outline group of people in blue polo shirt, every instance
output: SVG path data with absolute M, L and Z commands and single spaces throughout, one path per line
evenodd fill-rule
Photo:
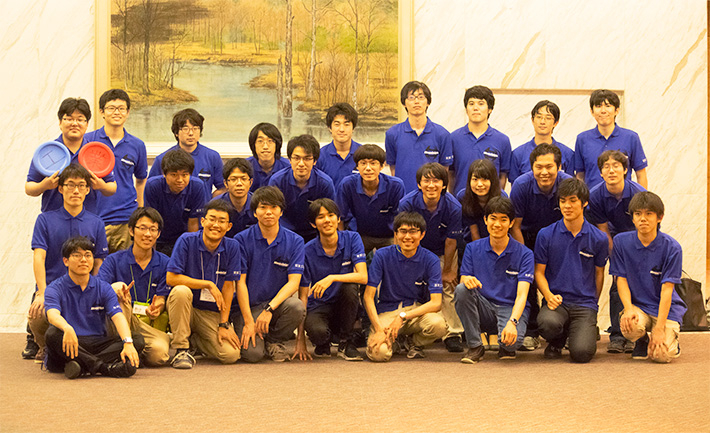
M 551 137 L 561 114 L 556 103 L 543 99 L 531 110 L 534 138 L 512 151 L 508 137 L 488 124 L 496 99 L 485 85 L 467 88 L 463 102 L 469 123 L 451 133 L 427 117 L 432 94 L 426 84 L 412 80 L 400 90 L 407 119 L 387 130 L 384 147 L 352 141 L 359 114 L 349 103 L 330 106 L 324 118 L 334 140 L 322 148 L 311 135 L 298 135 L 288 140 L 285 159 L 281 154 L 283 139 L 276 125 L 259 122 L 248 135 L 252 157 L 223 160 L 219 153 L 200 144 L 205 118 L 192 108 L 175 113 L 171 129 L 178 143 L 158 156 L 149 172 L 145 144 L 124 130 L 132 102 L 124 90 L 112 89 L 101 95 L 98 108 L 106 126 L 86 134 L 91 111 L 85 99 L 66 98 L 59 107 L 60 142 L 72 153 L 72 163 L 61 171 L 45 177 L 31 164 L 25 193 L 43 198 L 32 239 L 35 291 L 29 311 L 28 340 L 22 355 L 72 379 L 86 375 L 129 377 L 142 365 L 192 369 L 201 356 L 223 363 L 299 360 L 331 356 L 331 346 L 337 346 L 337 356 L 350 361 L 362 360 L 361 345 L 371 361 L 386 361 L 395 355 L 424 359 L 424 348 L 441 339 L 449 352 L 462 353 L 461 362 L 475 365 L 493 350 L 500 359 L 515 358 L 517 350 L 536 350 L 545 338 L 544 358 L 560 358 L 566 349 L 572 362 L 589 362 L 595 355 L 598 340 L 597 311 L 609 256 L 611 322 L 608 353 L 632 353 L 632 358 L 668 362 L 680 355 L 679 330 L 685 307 L 673 287 L 680 282 L 682 259 L 681 245 L 659 229 L 664 213 L 663 201 L 647 189 L 647 162 L 637 133 L 615 125 L 621 101 L 613 91 L 597 90 L 590 96 L 590 110 L 598 126 L 578 135 L 574 151 Z M 100 141 L 113 150 L 116 162 L 113 172 L 101 178 L 77 163 L 78 150 L 89 141 Z M 285 344 L 295 336 L 295 349 L 291 354 Z

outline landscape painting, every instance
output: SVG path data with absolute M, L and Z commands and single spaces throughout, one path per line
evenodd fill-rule
M 398 90 L 398 39 L 397 0 L 111 0 L 111 87 L 126 89 L 132 100 L 130 132 L 147 142 L 169 142 L 174 140 L 170 129 L 172 116 L 177 111 L 191 106 L 205 117 L 204 142 L 246 142 L 250 130 L 258 122 L 269 122 L 278 126 L 286 140 L 295 135 L 306 133 L 314 135 L 322 144 L 331 139 L 323 120 L 328 107 L 337 102 L 348 102 L 358 110 L 360 117 L 353 139 L 360 142 L 383 142 L 386 129 L 397 121 L 399 103 Z

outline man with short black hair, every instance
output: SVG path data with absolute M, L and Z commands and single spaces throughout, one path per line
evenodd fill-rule
M 339 341 L 338 356 L 350 361 L 360 361 L 362 357 L 353 341 L 353 327 L 357 317 L 359 302 L 359 286 L 367 283 L 367 271 L 363 245 L 358 234 L 351 231 L 339 231 L 340 212 L 334 201 L 325 198 L 316 200 L 309 207 L 309 219 L 318 231 L 319 235 L 305 245 L 305 269 L 300 285 L 299 296 L 307 308 L 307 314 L 304 321 L 299 327 L 296 348 L 293 358 L 311 359 L 306 347 L 304 330 L 315 347 L 314 354 L 318 357 L 330 357 L 330 341 Z
M 605 234 L 584 219 L 584 209 L 588 202 L 589 192 L 584 182 L 576 178 L 569 178 L 560 183 L 558 191 L 559 205 L 563 219 L 544 228 L 538 233 L 535 246 L 535 282 L 545 301 L 537 317 L 539 331 L 548 343 L 544 353 L 545 358 L 554 359 L 561 357 L 563 348 L 567 342 L 571 360 L 580 363 L 589 362 L 596 352 L 598 298 L 603 286 L 605 264 L 609 255 L 608 242 Z
M 353 157 L 354 152 L 360 147 L 360 144 L 352 140 L 353 131 L 357 125 L 358 117 L 357 111 L 348 103 L 336 103 L 327 110 L 325 122 L 332 136 L 332 141 L 327 145 L 322 147 L 320 153 L 316 167 L 326 173 L 332 180 L 335 187 L 338 187 L 343 178 L 349 175 L 356 173 L 355 164 Z
M 147 366 L 160 366 L 168 363 L 170 339 L 166 333 L 168 320 L 165 302 L 170 291 L 166 284 L 166 274 L 169 257 L 153 249 L 163 228 L 163 219 L 154 208 L 139 207 L 131 215 L 128 222 L 129 231 L 134 243 L 127 249 L 110 254 L 103 263 L 98 275 L 101 279 L 111 284 L 118 297 L 123 312 L 132 331 L 143 336 L 145 343 L 143 354 Z
M 144 190 L 147 177 L 147 154 L 144 142 L 126 131 L 124 126 L 130 114 L 131 102 L 127 93 L 121 89 L 110 89 L 102 94 L 99 100 L 99 111 L 104 120 L 105 125 L 99 129 L 86 134 L 86 140 L 90 142 L 97 141 L 105 144 L 113 151 L 115 159 L 113 174 L 117 184 L 116 194 L 106 197 L 99 196 L 98 210 L 99 214 L 106 225 L 107 237 L 110 253 L 127 248 L 132 244 L 127 222 L 135 209 L 144 205 Z
M 149 177 L 157 177 L 164 173 L 161 162 L 167 152 L 176 149 L 181 149 L 189 153 L 194 161 L 194 170 L 193 175 L 202 181 L 207 197 L 211 198 L 226 192 L 223 176 L 223 163 L 219 153 L 203 145 L 199 141 L 203 133 L 204 117 L 194 109 L 190 108 L 177 112 L 173 117 L 171 130 L 177 141 L 176 145 L 156 157 L 149 173 Z
M 491 335 L 497 335 L 500 343 L 498 355 L 500 359 L 515 359 L 515 352 L 522 344 L 524 338 L 529 310 L 526 306 L 527 294 L 534 277 L 534 259 L 532 251 L 509 236 L 509 229 L 515 222 L 515 214 L 512 202 L 507 198 L 499 196 L 491 199 L 485 206 L 484 219 L 489 234 L 487 238 L 475 240 L 466 246 L 461 267 L 461 283 L 456 287 L 455 302 L 456 310 L 464 326 L 468 350 L 460 362 L 473 364 L 482 359 L 485 350 L 481 340 L 481 333 L 485 332 Z
M 320 150 L 318 142 L 313 136 L 305 134 L 293 138 L 288 142 L 287 153 L 291 166 L 273 175 L 269 181 L 269 186 L 275 186 L 280 189 L 285 198 L 286 202 L 281 223 L 284 227 L 297 233 L 307 242 L 315 237 L 317 232 L 308 221 L 308 207 L 309 203 L 319 198 L 335 199 L 335 190 L 331 178 L 325 173 L 315 167 L 315 161 L 319 158 Z
M 429 120 L 427 111 L 432 99 L 431 92 L 425 83 L 417 81 L 410 81 L 403 86 L 400 93 L 400 100 L 406 111 L 408 118 L 403 122 L 395 125 L 387 130 L 385 138 L 385 145 L 387 160 L 391 173 L 403 181 L 405 188 L 405 192 L 417 191 L 416 172 L 421 165 L 430 162 L 437 162 L 448 167 L 453 161 L 450 135 L 445 128 Z
M 270 123 L 262 122 L 254 126 L 249 134 L 248 141 L 252 156 L 246 159 L 253 166 L 253 182 L 250 190 L 253 192 L 261 186 L 267 186 L 271 176 L 279 171 L 289 167 L 289 161 L 281 156 L 282 140 L 282 135 L 276 126 Z
M 131 377 L 139 365 L 139 355 L 143 348 L 143 340 L 140 334 L 131 335 L 130 329 L 118 303 L 116 295 L 108 283 L 92 275 L 94 242 L 84 237 L 78 236 L 67 239 L 62 246 L 61 251 L 64 265 L 68 270 L 66 274 L 49 285 L 46 291 L 46 321 L 43 327 L 46 331 L 47 351 L 45 365 L 50 372 L 63 372 L 68 379 L 74 379 L 84 374 L 94 375 L 99 374 L 110 377 Z M 107 314 L 116 328 L 118 336 L 108 336 L 105 324 Z
M 574 151 L 568 147 L 561 143 L 556 141 L 552 136 L 554 129 L 558 125 L 560 117 L 560 110 L 556 103 L 547 100 L 542 100 L 535 105 L 531 113 L 534 136 L 530 141 L 519 146 L 512 151 L 511 167 L 509 177 L 511 184 L 521 175 L 532 170 L 529 160 L 530 153 L 536 146 L 545 143 L 555 145 L 560 149 L 562 157 L 560 169 L 570 175 L 574 175 Z
M 357 149 L 353 157 L 358 173 L 345 177 L 337 190 L 336 201 L 342 211 L 343 227 L 355 226 L 362 239 L 366 253 L 393 243 L 393 221 L 396 214 L 399 202 L 404 195 L 404 185 L 400 178 L 380 173 L 385 163 L 385 151 L 379 146 L 372 144 L 366 144 Z
M 81 98 L 66 98 L 61 104 L 58 111 L 59 125 L 62 134 L 54 141 L 64 144 L 71 154 L 71 164 L 78 164 L 78 156 L 81 149 L 88 141 L 85 133 L 91 116 L 91 112 L 88 102 Z M 31 162 L 25 186 L 25 194 L 35 197 L 42 195 L 41 211 L 43 212 L 59 209 L 63 204 L 62 194 L 57 191 L 59 171 L 47 177 L 39 171 L 33 162 Z M 90 191 L 86 198 L 84 206 L 88 211 L 98 215 L 98 192 L 105 196 L 113 195 L 116 191 L 117 185 L 112 172 L 101 178 L 97 177 L 94 173 L 91 173 Z
M 282 362 L 290 359 L 284 344 L 292 336 L 294 331 L 305 317 L 306 309 L 302 302 L 292 295 L 297 292 L 304 268 L 304 246 L 303 239 L 295 233 L 279 224 L 286 205 L 283 193 L 274 186 L 260 187 L 252 196 L 251 206 L 258 223 L 235 236 L 241 246 L 242 264 L 242 274 L 237 284 L 237 297 L 240 313 L 233 312 L 232 321 L 241 335 L 242 359 L 251 363 L 258 362 L 266 356 L 277 362 Z
M 507 177 L 511 167 L 511 146 L 509 138 L 504 134 L 489 125 L 489 118 L 495 103 L 494 95 L 488 87 L 477 85 L 466 90 L 463 101 L 468 120 L 468 124 L 451 133 L 453 160 L 450 169 L 450 185 L 449 190 L 454 194 L 467 186 L 467 175 L 470 164 L 477 159 L 487 159 L 493 162 L 499 177 L 501 190 L 505 188 Z
M 170 256 L 176 241 L 184 232 L 196 232 L 199 228 L 199 218 L 202 213 L 202 208 L 209 199 L 203 184 L 197 178 L 192 176 L 194 168 L 194 161 L 189 153 L 181 149 L 172 149 L 166 152 L 161 162 L 163 176 L 149 178 L 145 191 L 145 206 L 155 208 L 161 215 L 165 223 L 163 232 L 157 242 L 156 247 L 158 251 Z
M 35 361 L 43 360 L 45 343 L 44 334 L 48 322 L 44 321 L 45 298 L 45 290 L 48 285 L 66 274 L 66 266 L 62 261 L 62 246 L 68 238 L 82 235 L 94 243 L 92 258 L 93 274 L 97 274 L 102 263 L 108 252 L 104 223 L 98 216 L 85 210 L 83 205 L 85 198 L 89 193 L 92 176 L 83 166 L 71 164 L 58 175 L 58 193 L 62 196 L 64 204 L 62 208 L 41 213 L 37 218 L 32 236 L 33 268 L 36 287 L 29 313 L 30 323 L 38 349 L 35 353 Z M 37 331 L 33 328 L 38 323 L 45 327 Z
M 418 168 L 416 176 L 419 190 L 410 192 L 402 198 L 398 208 L 398 212 L 416 212 L 424 218 L 427 228 L 426 233 L 421 240 L 421 246 L 436 254 L 440 260 L 443 285 L 441 313 L 447 323 L 447 333 L 444 338 L 444 343 L 448 351 L 457 353 L 463 351 L 462 337 L 463 327 L 455 309 L 453 302 L 457 270 L 457 259 L 456 252 L 457 242 L 462 233 L 461 212 L 461 205 L 451 193 L 447 192 L 448 173 L 445 167 L 437 163 L 428 163 Z
M 588 219 L 607 235 L 609 241 L 610 249 L 613 249 L 613 238 L 619 233 L 636 230 L 628 210 L 630 201 L 635 194 L 646 189 L 632 180 L 625 179 L 628 169 L 628 158 L 618 150 L 606 150 L 598 157 L 598 166 L 604 181 L 591 189 L 589 201 Z M 622 335 L 619 318 L 624 306 L 619 297 L 616 277 L 612 277 L 612 284 L 609 291 L 609 310 L 611 326 L 607 351 L 611 353 L 632 353 L 634 345 Z
M 588 186 L 592 188 L 603 181 L 597 165 L 598 156 L 605 150 L 619 150 L 629 158 L 628 177 L 630 181 L 632 169 L 636 174 L 637 183 L 644 187 L 648 188 L 647 169 L 648 163 L 638 134 L 631 130 L 619 127 L 616 123 L 616 118 L 619 112 L 620 104 L 619 96 L 611 90 L 599 89 L 592 92 L 590 99 L 590 110 L 592 115 L 597 123 L 596 127 L 581 133 L 577 136 L 574 152 L 575 158 L 575 169 L 578 178 L 586 182 Z
M 190 342 L 207 357 L 215 359 L 224 364 L 235 363 L 240 357 L 240 343 L 229 320 L 235 289 L 235 283 L 241 276 L 241 256 L 239 243 L 233 239 L 225 236 L 231 227 L 230 216 L 231 207 L 222 200 L 214 199 L 205 206 L 204 215 L 201 220 L 202 230 L 194 233 L 184 233 L 177 241 L 167 268 L 166 284 L 173 287 L 167 299 L 167 306 L 170 326 L 173 336 L 172 346 L 177 350 L 171 364 L 175 369 L 191 369 L 196 363 L 195 359 L 188 351 Z
M 426 233 L 426 223 L 420 214 L 412 212 L 402 212 L 395 217 L 394 228 L 397 243 L 377 250 L 368 272 L 368 282 L 363 298 L 365 309 L 371 322 L 371 326 L 367 344 L 367 355 L 370 360 L 380 362 L 388 361 L 393 354 L 406 351 L 407 359 L 425 358 L 423 347 L 432 343 L 446 334 L 446 323 L 442 316 L 436 313 L 440 310 L 442 297 L 441 268 L 438 259 L 434 253 L 420 246 L 420 242 Z M 408 349 L 404 348 L 405 344 L 400 343 L 408 340 L 412 343 Z M 428 300 L 422 303 L 425 294 Z
M 232 238 L 238 233 L 255 224 L 256 220 L 250 208 L 250 204 L 252 193 L 250 189 L 253 182 L 253 167 L 246 159 L 240 158 L 231 158 L 224 166 L 223 173 L 227 188 L 227 192 L 217 197 L 230 204 L 233 208 L 231 219 L 232 223 L 232 227 L 226 235 Z

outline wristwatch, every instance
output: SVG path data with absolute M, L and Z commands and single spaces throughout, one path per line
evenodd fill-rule
M 127 337 L 123 339 L 122 338 L 122 342 L 125 344 L 130 343 L 132 344 L 133 343 L 133 339 L 131 337 Z
M 229 329 L 229 322 L 222 322 L 218 324 L 219 329 L 220 328 Z
M 401 319 L 403 323 L 407 320 L 406 317 L 406 312 L 402 311 L 399 314 L 399 316 Z
M 519 322 L 517 319 L 511 317 L 509 320 L 510 321 L 516 326 L 518 326 Z
M 268 312 L 273 313 L 273 309 L 270 304 L 267 303 L 264 307 L 263 310 Z

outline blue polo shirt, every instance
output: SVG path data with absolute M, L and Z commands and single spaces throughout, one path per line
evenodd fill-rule
M 404 195 L 404 185 L 401 179 L 380 173 L 378 178 L 379 182 L 377 192 L 371 197 L 366 194 L 363 189 L 361 176 L 356 174 L 345 177 L 338 188 L 336 200 L 345 225 L 353 227 L 362 235 L 380 238 L 389 238 L 393 236 L 393 222 L 400 201 Z
M 378 313 L 382 313 L 395 310 L 401 306 L 405 307 L 410 306 L 424 298 L 428 298 L 430 294 L 442 293 L 443 288 L 439 258 L 434 253 L 420 246 L 411 258 L 405 257 L 397 244 L 377 249 L 368 272 L 368 286 L 376 287 L 380 286 L 376 307 Z
M 418 213 L 423 216 L 426 222 L 426 232 L 424 237 L 421 241 L 421 246 L 440 256 L 444 254 L 445 242 L 447 238 L 456 239 L 461 236 L 462 232 L 461 219 L 461 205 L 452 194 L 445 192 L 439 200 L 436 210 L 430 212 L 424 202 L 423 195 L 421 190 L 416 190 L 409 193 L 403 197 L 399 204 L 398 213 L 406 211 Z
M 98 277 L 109 283 L 122 282 L 128 285 L 131 281 L 135 281 L 131 291 L 132 302 L 140 302 L 151 303 L 154 295 L 167 297 L 170 291 L 166 285 L 166 274 L 169 258 L 164 254 L 154 250 L 150 261 L 144 270 L 136 262 L 131 246 L 125 250 L 118 251 L 108 256 L 103 263 L 99 271 Z
M 147 154 L 144 142 L 124 130 L 124 137 L 114 146 L 103 127 L 84 135 L 87 141 L 97 141 L 103 143 L 113 150 L 115 158 L 115 163 L 113 172 L 117 185 L 116 193 L 108 197 L 98 194 L 98 202 L 99 214 L 106 224 L 122 224 L 128 221 L 132 213 L 138 207 L 137 194 L 133 178 L 144 180 L 147 176 Z
M 629 161 L 629 169 L 627 175 L 627 180 L 631 180 L 631 170 L 637 171 L 648 167 L 647 159 L 637 133 L 633 131 L 615 125 L 614 130 L 607 140 L 596 127 L 581 133 L 577 136 L 574 153 L 576 172 L 585 172 L 585 181 L 590 188 L 604 182 L 597 164 L 597 160 L 600 154 L 607 150 L 619 150 L 627 156 Z
M 627 179 L 624 182 L 624 187 L 621 197 L 618 199 L 608 191 L 605 182 L 598 184 L 590 190 L 588 212 L 589 221 L 595 224 L 608 223 L 608 227 L 612 237 L 619 233 L 629 231 L 634 231 L 635 227 L 632 221 L 632 218 L 628 211 L 629 203 L 634 195 L 639 192 L 646 191 L 642 186 L 637 183 Z
M 490 244 L 490 238 L 486 237 L 467 244 L 463 257 L 460 274 L 476 277 L 481 283 L 482 287 L 478 289 L 485 298 L 497 305 L 513 306 L 517 295 L 517 286 L 520 281 L 532 283 L 534 276 L 534 258 L 533 253 L 529 248 L 509 237 L 508 244 L 500 256 L 493 250 Z
M 272 175 L 281 170 L 290 167 L 290 163 L 287 158 L 281 157 L 276 158 L 272 169 L 267 174 L 258 163 L 258 159 L 252 156 L 246 159 L 252 165 L 254 173 L 253 174 L 253 182 L 250 191 L 253 192 L 261 186 L 267 186 Z
M 94 258 L 104 259 L 108 254 L 108 248 L 103 220 L 93 213 L 83 210 L 75 217 L 71 216 L 63 207 L 55 210 L 41 213 L 37 218 L 34 228 L 31 246 L 33 250 L 39 248 L 46 251 L 45 267 L 47 284 L 67 274 L 67 268 L 63 263 L 61 249 L 64 242 L 74 236 L 84 236 L 95 244 Z
M 511 184 L 524 173 L 531 171 L 531 167 L 529 159 L 530 155 L 537 145 L 535 144 L 534 138 L 516 148 L 512 152 L 512 157 L 511 166 L 508 178 Z M 551 143 L 560 149 L 561 153 L 561 162 L 560 171 L 563 171 L 573 176 L 575 175 L 574 166 L 574 151 L 565 145 L 553 139 Z
M 321 148 L 319 158 L 317 162 L 316 167 L 327 174 L 332 179 L 334 186 L 338 186 L 345 177 L 352 174 L 359 174 L 353 159 L 354 152 L 362 145 L 352 140 L 350 151 L 344 160 L 339 154 L 332 140 L 332 142 Z
M 221 291 L 225 281 L 238 281 L 241 274 L 241 253 L 239 243 L 232 238 L 224 237 L 216 249 L 211 253 L 204 244 L 202 230 L 196 232 L 186 233 L 180 236 L 175 245 L 167 266 L 167 271 L 177 274 L 185 275 L 191 278 L 212 281 Z M 200 300 L 201 289 L 191 289 L 193 293 L 192 307 L 202 310 L 219 311 L 215 302 Z
M 288 275 L 293 274 L 303 275 L 304 269 L 304 243 L 302 238 L 295 233 L 281 226 L 277 236 L 270 245 L 264 237 L 258 224 L 257 224 L 237 234 L 235 238 L 240 244 L 242 260 L 241 270 L 246 274 L 246 283 L 249 294 L 250 307 L 272 300 L 288 281 Z
M 250 206 L 252 192 L 248 193 L 247 199 L 245 204 L 241 211 L 237 211 L 234 207 L 229 196 L 229 192 L 226 192 L 217 197 L 226 202 L 232 206 L 232 211 L 230 216 L 230 220 L 232 224 L 232 228 L 228 232 L 226 236 L 233 238 L 236 234 L 257 223 L 257 221 L 252 212 Z
M 44 212 L 61 208 L 63 207 L 63 198 L 57 188 L 42 192 L 41 208 L 41 212 Z M 91 188 L 84 201 L 84 208 L 90 212 L 98 214 L 98 197 L 101 193 Z M 31 162 L 27 178 L 27 182 L 40 182 L 45 179 L 44 175 L 38 171 L 33 162 Z M 71 155 L 71 163 L 79 165 L 78 156 L 81 149 L 88 141 L 86 135 L 83 138 L 79 151 L 73 154 L 69 151 Z M 114 182 L 115 180 L 113 172 L 102 178 L 106 182 Z M 64 144 L 62 134 L 54 140 Z
M 106 336 L 106 316 L 111 317 L 122 312 L 116 295 L 110 284 L 92 275 L 90 277 L 86 288 L 82 291 L 80 286 L 74 283 L 66 272 L 63 276 L 49 284 L 45 292 L 45 311 L 52 309 L 58 310 L 61 315 L 74 330 L 77 336 Z
M 467 124 L 451 133 L 452 146 L 453 150 L 453 163 L 451 168 L 455 174 L 456 179 L 455 188 L 459 189 L 467 184 L 468 169 L 471 163 L 478 159 L 487 159 L 491 161 L 495 167 L 498 174 L 507 173 L 511 170 L 511 145 L 508 136 L 502 133 L 489 125 L 486 131 L 477 138 L 470 131 Z
M 192 176 L 187 186 L 179 194 L 174 194 L 168 186 L 164 176 L 149 178 L 146 184 L 144 198 L 145 206 L 154 208 L 160 213 L 164 221 L 163 231 L 157 243 L 166 244 L 173 243 L 184 233 L 188 231 L 188 219 L 193 218 L 198 218 L 202 215 L 203 207 L 208 200 L 204 186 L 198 178 Z
M 636 231 L 620 233 L 613 238 L 613 248 L 609 271 L 610 275 L 626 278 L 631 294 L 632 303 L 650 316 L 657 317 L 659 308 L 662 285 L 667 282 L 681 284 L 682 264 L 682 250 L 680 244 L 670 236 L 659 231 L 656 238 L 645 248 L 640 241 Z M 681 323 L 687 307 L 674 289 L 668 319 Z
M 471 228 L 472 225 L 476 225 L 478 230 L 479 236 L 481 239 L 488 236 L 487 226 L 485 224 L 483 212 L 479 216 L 468 215 L 463 212 L 463 204 L 462 207 L 462 235 L 465 242 L 472 242 Z M 463 198 L 466 190 L 461 188 L 455 196 L 459 203 L 463 203 Z M 503 190 L 501 190 L 501 196 L 508 198 L 508 194 Z
M 406 192 L 418 190 L 416 179 L 416 172 L 424 163 L 437 162 L 445 166 L 450 166 L 453 161 L 451 139 L 449 132 L 443 127 L 428 119 L 424 129 L 420 135 L 413 130 L 408 119 L 389 128 L 386 132 L 385 140 L 386 158 L 387 165 L 395 165 L 395 176 L 403 180 Z
M 285 196 L 286 208 L 280 221 L 282 226 L 295 232 L 305 238 L 312 239 L 316 233 L 316 229 L 311 226 L 308 216 L 308 208 L 311 202 L 320 198 L 326 198 L 335 199 L 335 190 L 332 181 L 328 175 L 315 167 L 311 170 L 311 175 L 305 187 L 301 190 L 297 184 L 291 166 L 274 174 L 269 181 L 269 185 L 277 186 Z
M 198 142 L 196 148 L 190 153 L 194 160 L 194 169 L 192 176 L 198 177 L 203 183 L 208 197 L 212 197 L 213 188 L 220 189 L 225 187 L 223 176 L 223 163 L 219 153 L 205 146 Z M 178 143 L 156 157 L 149 173 L 149 177 L 157 177 L 162 175 L 161 163 L 164 155 L 170 150 L 181 149 Z
M 332 257 L 325 253 L 319 236 L 308 242 L 305 246 L 305 267 L 300 286 L 308 287 L 331 274 L 345 274 L 352 273 L 356 264 L 365 262 L 366 257 L 362 240 L 356 232 L 348 231 L 338 231 L 338 242 L 335 253 Z M 338 292 L 342 283 L 336 281 L 324 292 L 322 298 L 314 298 L 312 294 L 308 299 L 307 307 L 308 311 L 318 306 L 335 303 Z
M 574 237 L 561 220 L 540 230 L 537 236 L 534 255 L 535 262 L 546 265 L 545 276 L 548 282 L 550 290 L 553 294 L 562 296 L 564 304 L 584 307 L 596 310 L 598 309 L 596 294 L 596 267 L 604 267 L 609 255 L 609 248 L 607 235 L 593 225 L 585 221 L 580 232 Z
M 560 183 L 565 179 L 572 178 L 569 174 L 562 172 L 558 172 L 556 180 L 550 193 L 546 194 L 540 190 L 532 171 L 530 171 L 520 176 L 511 189 L 510 197 L 514 205 L 516 218 L 522 218 L 521 230 L 524 232 L 537 233 L 543 228 L 561 219 L 562 217 L 559 207 L 557 192 Z

